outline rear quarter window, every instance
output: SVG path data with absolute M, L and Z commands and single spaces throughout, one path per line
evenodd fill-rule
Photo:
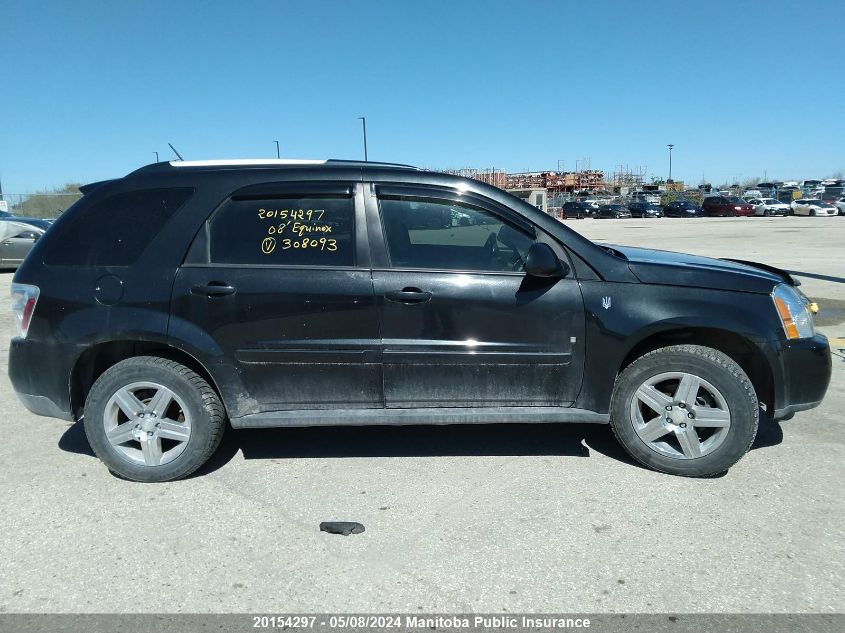
M 75 212 L 50 230 L 50 245 L 44 258 L 45 265 L 108 266 L 128 266 L 133 264 L 159 232 L 166 222 L 193 194 L 194 188 L 166 188 L 141 190 L 116 194 Z

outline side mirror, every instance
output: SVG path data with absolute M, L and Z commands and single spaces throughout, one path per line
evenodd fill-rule
M 525 266 L 525 271 L 527 275 L 535 277 L 546 278 L 557 278 L 564 277 L 568 272 L 568 266 L 559 259 L 549 245 L 542 243 L 535 242 L 531 246 L 526 257 Z

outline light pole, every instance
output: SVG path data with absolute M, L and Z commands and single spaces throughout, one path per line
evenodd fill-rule
M 674 144 L 668 144 L 667 146 L 669 149 L 669 174 L 668 181 L 666 181 L 670 183 L 673 182 L 672 179 L 672 151 L 674 147 Z
M 156 163 L 160 162 L 159 157 L 159 153 L 156 151 L 152 152 L 155 154 L 156 159 Z
M 366 121 L 366 117 L 358 117 L 362 122 L 363 133 L 364 155 L 364 159 L 366 163 L 368 161 L 367 140 Z
M 281 158 L 280 157 L 280 149 L 279 142 L 280 141 L 276 140 L 274 142 L 276 146 L 277 154 L 277 159 Z

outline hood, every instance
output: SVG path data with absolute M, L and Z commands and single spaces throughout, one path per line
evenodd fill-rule
M 736 291 L 762 293 L 770 293 L 776 284 L 785 283 L 799 285 L 787 272 L 762 264 L 740 260 L 719 259 L 674 252 L 634 247 L 612 245 L 612 250 L 628 259 L 630 271 L 643 283 L 729 290 Z

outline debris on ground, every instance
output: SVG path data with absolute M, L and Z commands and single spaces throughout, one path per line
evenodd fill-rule
M 332 522 L 321 522 L 319 527 L 321 531 L 333 534 L 340 534 L 346 536 L 353 534 L 358 534 L 364 532 L 366 528 L 360 523 L 356 522 L 334 521 Z

